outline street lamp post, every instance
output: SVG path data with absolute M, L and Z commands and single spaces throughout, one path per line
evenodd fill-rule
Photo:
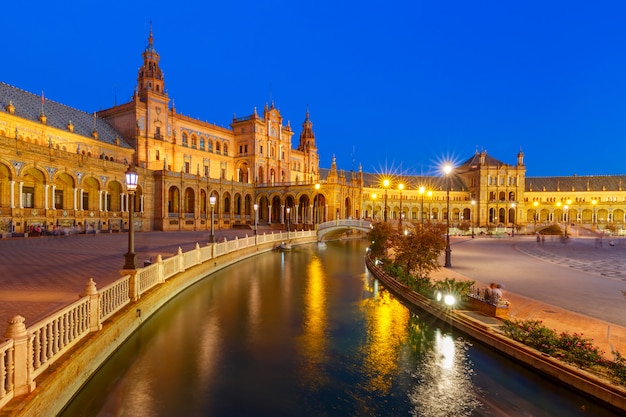
M 399 229 L 403 228 L 402 227 L 403 214 L 402 207 L 402 191 L 404 188 L 404 184 L 402 183 L 401 182 L 398 186 L 400 194 L 400 206 L 399 225 Z
M 427 193 L 428 199 L 429 197 L 428 214 L 428 222 L 430 225 L 432 215 L 431 211 L 432 195 L 433 194 L 431 190 L 430 189 Z
M 376 192 L 375 194 L 374 192 L 371 197 L 372 199 L 372 211 L 371 216 L 372 220 L 376 220 L 375 211 L 375 207 L 377 196 Z
M 214 229 L 214 212 L 216 201 L 216 197 L 214 196 L 210 196 L 209 201 L 210 201 L 211 209 L 211 232 L 209 241 L 210 243 L 214 243 L 215 242 Z
M 596 225 L 596 210 L 597 200 L 593 199 L 591 203 L 592 203 L 593 209 L 592 227 L 592 231 L 595 231 Z
M 515 226 L 516 214 L 515 207 L 516 207 L 515 203 L 512 203 L 511 205 L 513 217 L 512 222 L 512 237 L 516 236 L 515 235 Z
M 389 183 L 390 183 L 388 179 L 386 179 L 383 181 L 383 185 L 385 189 L 384 202 L 384 222 L 387 222 L 388 218 L 387 210 L 388 210 L 387 206 L 388 196 L 388 189 Z
M 258 223 L 258 208 L 259 208 L 258 204 L 255 203 L 253 206 L 254 210 L 254 217 L 255 215 L 254 222 L 254 234 L 257 235 Z
M 289 234 L 290 230 L 290 214 L 291 208 L 289 207 L 286 208 L 287 220 L 287 231 Z
M 125 256 L 125 262 L 124 269 L 129 270 L 133 270 L 137 268 L 136 258 L 136 254 L 134 251 L 134 200 L 138 182 L 138 174 L 132 170 L 130 165 L 125 175 L 127 188 L 129 195 L 129 219 L 128 252 Z
M 534 216 L 534 226 L 535 232 L 536 232 L 538 217 L 538 208 L 539 202 L 534 200 L 533 205 L 535 209 Z
M 423 211 L 425 187 L 424 186 L 420 186 L 419 189 L 419 193 L 421 198 L 420 211 L 420 218 L 422 227 L 423 229 L 424 221 L 424 216 Z
M 471 237 L 474 238 L 475 236 L 475 228 L 474 230 L 475 222 L 475 202 L 476 204 L 475 200 L 472 200 L 471 203 L 472 207 L 471 218 L 471 226 L 472 230 L 471 233 Z
M 447 185 L 446 190 L 447 210 L 447 214 L 446 218 L 447 222 L 446 238 L 445 261 L 445 265 L 443 266 L 450 268 L 451 266 L 451 258 L 450 235 L 450 177 L 449 175 L 452 170 L 452 166 L 447 163 L 444 167 L 444 172 L 446 176 L 446 181 Z
M 568 237 L 568 229 L 567 231 L 569 221 L 568 214 L 569 205 L 566 204 L 564 207 L 564 223 L 565 221 L 564 236 L 566 240 Z M 569 202 L 571 200 L 568 200 L 568 204 Z

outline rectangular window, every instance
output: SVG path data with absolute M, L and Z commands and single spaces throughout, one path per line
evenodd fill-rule
M 185 173 L 190 173 L 190 164 L 189 162 L 185 162 L 184 164 L 185 168 Z
M 209 176 L 209 167 L 210 166 L 206 165 L 204 167 L 204 176 L 207 177 Z
M 85 192 L 83 192 L 82 201 L 82 209 L 85 210 L 89 210 L 89 193 Z

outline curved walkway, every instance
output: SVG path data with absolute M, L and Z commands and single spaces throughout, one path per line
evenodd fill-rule
M 517 237 L 506 239 L 481 238 L 477 239 L 456 238 L 452 240 L 452 268 L 442 268 L 432 275 L 434 279 L 451 278 L 476 281 L 477 286 L 484 288 L 491 282 L 505 283 L 505 297 L 511 302 L 510 319 L 531 319 L 543 321 L 546 326 L 555 330 L 581 333 L 604 351 L 607 357 L 612 358 L 611 351 L 616 350 L 625 355 L 626 349 L 626 301 L 622 292 L 626 287 L 626 272 L 623 268 L 625 262 L 626 240 L 615 239 L 612 247 L 605 238 L 601 247 L 593 238 L 573 238 L 564 243 L 559 239 L 547 239 L 543 244 L 537 243 L 534 237 Z

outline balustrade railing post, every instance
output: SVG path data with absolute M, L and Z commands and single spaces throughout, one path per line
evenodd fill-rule
M 32 380 L 31 373 L 33 370 L 29 354 L 29 337 L 26 329 L 24 317 L 17 315 L 8 321 L 8 326 L 5 333 L 6 339 L 13 339 L 14 344 L 13 355 L 13 364 L 14 368 L 13 379 L 13 384 L 15 396 L 23 395 L 31 392 L 35 389 L 36 383 Z
M 98 292 L 96 284 L 92 277 L 91 277 L 86 285 L 85 291 L 83 295 L 89 297 L 89 332 L 94 332 L 102 329 L 102 325 L 100 322 L 100 304 L 99 302 L 100 296 Z
M 184 263 L 184 255 L 180 246 L 178 249 L 177 255 L 178 259 L 178 272 L 182 272 L 185 270 Z
M 161 254 L 156 255 L 157 272 L 158 282 L 161 283 L 165 282 L 164 271 L 164 263 Z
M 137 277 L 139 270 L 135 269 L 133 270 L 122 270 L 122 274 L 130 276 L 129 281 L 129 297 L 132 302 L 136 302 L 140 298 L 139 291 L 139 283 Z
M 201 251 L 200 246 L 198 242 L 196 242 L 195 253 L 196 251 L 196 265 L 198 265 L 202 263 Z

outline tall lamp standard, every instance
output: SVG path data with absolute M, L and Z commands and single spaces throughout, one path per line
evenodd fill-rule
M 404 184 L 402 183 L 401 182 L 398 186 L 400 193 L 400 208 L 399 225 L 399 229 L 401 229 L 402 225 L 403 214 L 402 207 L 402 191 L 404 188 Z
M 289 234 L 290 230 L 290 214 L 291 208 L 289 207 L 286 208 L 287 220 L 287 231 Z
M 595 231 L 596 223 L 596 210 L 597 200 L 593 199 L 591 203 L 592 203 L 593 209 L 592 228 L 593 231 Z
M 430 190 L 426 192 L 429 200 L 428 213 L 428 222 L 430 225 L 432 215 L 431 212 L 432 194 L 433 194 L 431 190 Z
M 134 251 L 134 206 L 135 192 L 137 188 L 138 180 L 138 174 L 129 167 L 125 175 L 127 188 L 129 195 L 129 223 L 128 246 L 128 253 L 125 254 L 125 261 L 124 270 L 133 270 L 137 268 L 136 258 L 136 254 Z
M 475 206 L 476 202 L 477 201 L 473 200 L 471 202 L 472 209 L 471 216 L 471 228 L 472 226 L 471 237 L 474 238 L 475 236 Z
M 258 208 L 260 207 L 256 203 L 253 205 L 255 218 L 254 219 L 254 234 L 257 235 L 258 223 Z
M 447 185 L 446 190 L 447 210 L 447 214 L 446 218 L 447 222 L 446 238 L 445 261 L 445 267 L 451 267 L 451 258 L 450 235 L 450 179 L 449 175 L 452 170 L 452 166 L 447 163 L 444 167 L 444 172 L 446 176 L 446 181 Z
M 511 205 L 513 217 L 512 222 L 512 235 L 510 236 L 514 237 L 515 235 L 515 222 L 516 216 L 515 207 L 516 207 L 515 203 L 512 203 Z
M 388 218 L 387 211 L 388 192 L 388 188 L 390 183 L 388 179 L 385 179 L 383 182 L 383 187 L 385 188 L 384 203 L 384 222 L 387 222 Z
M 216 197 L 214 196 L 210 196 L 209 201 L 210 201 L 211 211 L 211 232 L 209 241 L 210 243 L 214 243 L 215 241 L 214 228 L 214 212 L 216 201 Z
M 564 221 L 565 223 L 564 236 L 566 240 L 568 237 L 568 231 L 567 231 L 569 220 L 569 212 L 568 214 L 569 205 L 565 204 L 567 205 L 564 206 Z M 567 200 L 567 202 L 569 204 L 571 200 Z
M 425 187 L 424 186 L 420 186 L 419 189 L 419 193 L 421 198 L 420 213 L 420 218 L 422 227 L 423 229 L 424 221 L 424 215 L 423 211 Z
M 371 195 L 372 201 L 372 211 L 371 216 L 372 220 L 376 220 L 375 211 L 375 207 L 377 196 L 376 192 Z
M 535 209 L 534 218 L 534 228 L 536 232 L 538 217 L 538 208 L 539 202 L 534 200 L 533 205 Z

